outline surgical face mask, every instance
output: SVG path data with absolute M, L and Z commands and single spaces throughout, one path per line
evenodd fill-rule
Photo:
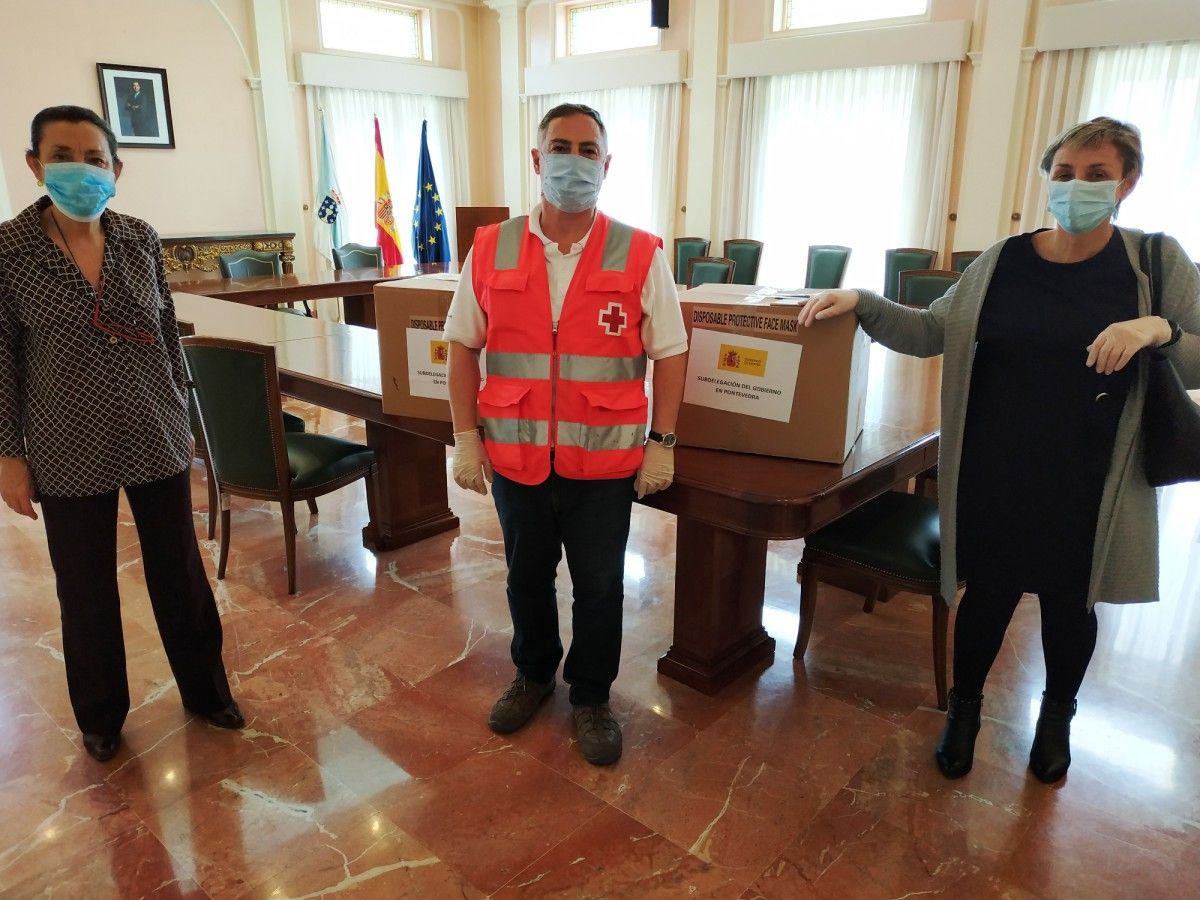
M 43 178 L 47 192 L 55 206 L 67 217 L 80 222 L 94 221 L 102 214 L 108 202 L 116 193 L 114 172 L 84 163 L 61 162 L 45 164 Z
M 554 154 L 542 153 L 541 161 L 542 192 L 547 202 L 564 212 L 571 213 L 581 212 L 597 206 L 599 192 L 604 178 L 604 160 L 595 160 L 572 154 Z
M 1120 182 L 1116 181 L 1088 182 L 1076 179 L 1069 181 L 1050 181 L 1048 209 L 1064 230 L 1075 235 L 1086 234 L 1113 216 L 1117 204 L 1116 189 Z

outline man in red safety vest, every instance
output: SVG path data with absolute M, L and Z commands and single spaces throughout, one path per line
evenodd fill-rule
M 528 214 L 477 231 L 448 314 L 445 335 L 450 344 L 449 390 L 455 437 L 453 473 L 458 485 L 484 494 L 490 480 L 505 545 L 508 600 L 514 626 L 511 653 L 517 676 L 492 708 L 488 726 L 501 735 L 521 728 L 552 693 L 562 651 L 554 577 L 565 548 L 573 586 L 573 639 L 563 669 L 581 752 L 594 765 L 612 764 L 621 756 L 621 731 L 608 702 L 620 659 L 625 552 L 633 499 L 669 487 L 673 477 L 674 429 L 684 383 L 687 343 L 675 285 L 660 238 L 607 217 L 595 207 L 610 162 L 604 125 L 595 109 L 566 103 L 549 111 L 541 121 L 531 163 L 541 179 L 542 201 Z M 645 390 L 647 358 L 654 360 L 652 411 Z M 479 352 L 486 347 L 486 380 L 481 387 Z

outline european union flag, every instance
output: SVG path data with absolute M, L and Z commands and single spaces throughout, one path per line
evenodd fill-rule
M 446 221 L 434 174 L 427 141 L 427 122 L 423 120 L 422 127 L 417 191 L 413 215 L 413 245 L 416 263 L 449 263 L 450 255 L 446 230 Z

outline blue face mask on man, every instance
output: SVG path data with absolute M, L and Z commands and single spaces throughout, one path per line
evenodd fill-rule
M 1048 209 L 1064 230 L 1071 234 L 1078 235 L 1086 234 L 1113 217 L 1117 204 L 1116 191 L 1119 181 L 1090 182 L 1076 179 L 1068 181 L 1050 181 Z
M 116 193 L 114 172 L 84 163 L 60 162 L 45 164 L 43 178 L 47 192 L 55 206 L 67 217 L 80 222 L 94 221 L 102 214 L 108 202 Z
M 604 178 L 604 162 L 572 154 L 558 154 L 542 153 L 541 161 L 542 192 L 547 202 L 565 213 L 578 213 L 597 206 L 599 192 Z

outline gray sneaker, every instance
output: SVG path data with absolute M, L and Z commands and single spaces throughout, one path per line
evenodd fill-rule
M 596 705 L 585 705 L 572 707 L 581 754 L 592 765 L 602 766 L 612 764 L 620 758 L 622 751 L 622 736 L 620 726 L 613 715 L 608 702 Z
M 488 722 L 489 727 L 496 733 L 503 734 L 514 732 L 520 728 L 532 717 L 539 707 L 554 691 L 555 683 L 553 679 L 547 684 L 537 683 L 518 673 L 514 680 L 499 699 L 493 705 Z

